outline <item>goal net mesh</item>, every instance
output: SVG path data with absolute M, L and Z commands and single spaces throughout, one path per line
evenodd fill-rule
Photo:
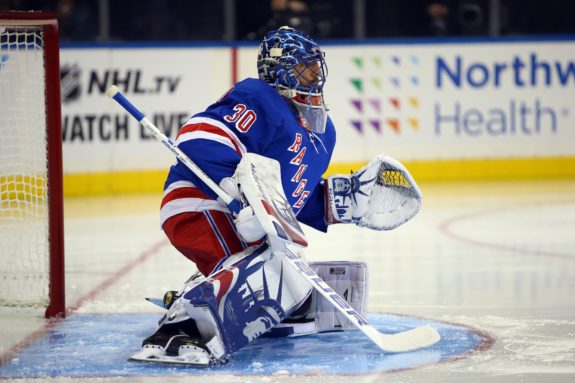
M 47 150 L 43 36 L 41 27 L 9 27 L 0 25 L 0 178 L 1 182 L 0 237 L 0 306 L 46 306 L 49 299 L 49 256 Z

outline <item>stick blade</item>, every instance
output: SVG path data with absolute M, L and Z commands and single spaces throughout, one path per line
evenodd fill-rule
M 387 352 L 397 353 L 411 351 L 430 346 L 438 342 L 441 338 L 438 332 L 432 327 L 428 325 L 424 325 L 413 329 L 398 333 L 392 334 L 386 334 L 380 333 L 372 338 L 381 349 Z

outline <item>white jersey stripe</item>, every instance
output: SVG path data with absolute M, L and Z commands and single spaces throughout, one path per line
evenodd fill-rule
M 174 190 L 181 188 L 191 187 L 196 188 L 196 187 L 193 183 L 189 181 L 181 180 L 182 181 L 177 181 L 172 183 L 165 189 L 163 194 L 163 198 L 167 195 Z
M 166 220 L 175 215 L 186 212 L 202 212 L 208 210 L 215 210 L 230 214 L 230 210 L 221 202 L 214 200 L 209 200 L 197 198 L 182 198 L 180 199 L 176 199 L 165 204 L 160 210 L 160 222 L 162 226 Z

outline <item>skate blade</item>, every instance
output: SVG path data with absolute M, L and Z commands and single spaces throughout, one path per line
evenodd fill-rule
M 171 356 L 159 355 L 155 353 L 146 352 L 146 349 L 131 356 L 127 361 L 133 362 L 150 363 L 172 365 L 182 365 L 199 368 L 207 367 L 211 365 L 209 357 L 202 355 Z
M 161 308 L 166 309 L 166 308 L 164 305 L 163 299 L 159 298 L 154 298 L 146 297 L 145 299 L 149 302 Z

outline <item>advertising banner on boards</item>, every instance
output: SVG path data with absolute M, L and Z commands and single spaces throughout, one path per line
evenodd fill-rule
M 324 44 L 329 71 L 325 97 L 338 133 L 338 139 L 332 163 L 366 162 L 377 154 L 385 153 L 404 161 L 418 161 L 575 156 L 575 61 L 575 41 L 497 41 L 499 42 L 341 45 Z M 221 47 L 62 49 L 62 72 L 64 165 L 66 173 L 107 172 L 154 169 L 164 169 L 173 162 L 171 154 L 163 149 L 122 110 L 104 95 L 107 87 L 114 83 L 163 130 L 172 137 L 189 117 L 218 99 L 232 85 L 232 47 Z M 256 77 L 257 46 L 238 47 L 237 78 Z
M 134 170 L 167 169 L 174 160 L 173 156 L 115 102 L 106 96 L 106 91 L 113 83 L 159 127 L 169 137 L 175 137 L 179 128 L 195 112 L 203 109 L 216 100 L 229 88 L 231 81 L 229 48 L 211 48 L 127 48 L 63 49 L 61 55 L 62 112 L 62 126 L 65 173 L 84 173 Z
M 337 158 L 343 161 L 367 159 L 381 151 L 406 160 L 575 156 L 575 106 L 571 101 L 575 95 L 575 44 L 571 42 L 535 43 L 518 43 L 366 46 L 358 50 L 351 47 L 326 47 L 327 56 L 331 64 L 327 95 L 340 138 L 346 144 L 338 146 Z
M 366 161 L 379 153 L 386 153 L 403 160 L 444 160 L 449 159 L 575 156 L 575 105 L 571 102 L 575 94 L 575 41 L 542 42 L 500 42 L 477 43 L 419 44 L 324 45 L 329 74 L 325 90 L 326 100 L 338 132 L 338 143 L 334 157 L 337 162 Z M 245 49 L 240 57 L 240 71 L 253 76 L 252 63 L 255 49 Z

